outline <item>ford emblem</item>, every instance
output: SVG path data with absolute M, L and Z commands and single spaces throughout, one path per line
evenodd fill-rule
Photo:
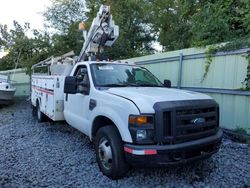
M 198 118 L 191 120 L 191 123 L 197 125 L 201 125 L 205 123 L 206 122 L 205 118 Z

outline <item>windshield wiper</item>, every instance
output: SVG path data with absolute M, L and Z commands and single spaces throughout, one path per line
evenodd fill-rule
M 138 84 L 139 86 L 144 87 L 162 87 L 164 86 L 153 84 Z
M 162 87 L 164 86 L 154 84 L 150 84 L 136 83 L 127 83 L 127 86 L 141 87 Z
M 121 84 L 102 84 L 104 85 L 100 85 L 100 87 L 127 87 L 127 85 Z
M 160 85 L 150 84 L 144 84 L 140 83 L 142 84 L 136 83 L 127 83 L 121 84 L 115 83 L 117 84 L 107 84 L 99 85 L 99 87 L 131 87 L 129 86 L 136 87 L 164 87 Z

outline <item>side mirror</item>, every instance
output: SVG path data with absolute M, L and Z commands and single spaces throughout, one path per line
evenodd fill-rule
M 168 88 L 171 88 L 171 81 L 169 80 L 164 80 L 164 86 Z
M 71 76 L 67 76 L 65 79 L 64 89 L 64 93 L 71 94 L 76 94 L 77 92 L 77 77 Z

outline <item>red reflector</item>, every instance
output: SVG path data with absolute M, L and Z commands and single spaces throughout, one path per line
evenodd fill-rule
M 125 147 L 124 146 L 124 151 L 129 153 L 133 153 L 133 150 L 131 148 Z
M 145 155 L 153 155 L 157 154 L 157 150 L 146 150 L 144 151 Z

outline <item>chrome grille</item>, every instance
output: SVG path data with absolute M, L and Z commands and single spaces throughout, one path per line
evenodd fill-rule
M 201 108 L 187 108 L 181 109 L 179 108 L 174 111 L 171 111 L 163 112 L 164 137 L 169 139 L 167 140 L 171 140 L 171 143 L 180 143 L 197 139 L 212 135 L 217 131 L 218 125 L 218 108 L 216 107 L 203 107 Z M 202 120 L 202 122 L 196 122 L 196 120 Z

